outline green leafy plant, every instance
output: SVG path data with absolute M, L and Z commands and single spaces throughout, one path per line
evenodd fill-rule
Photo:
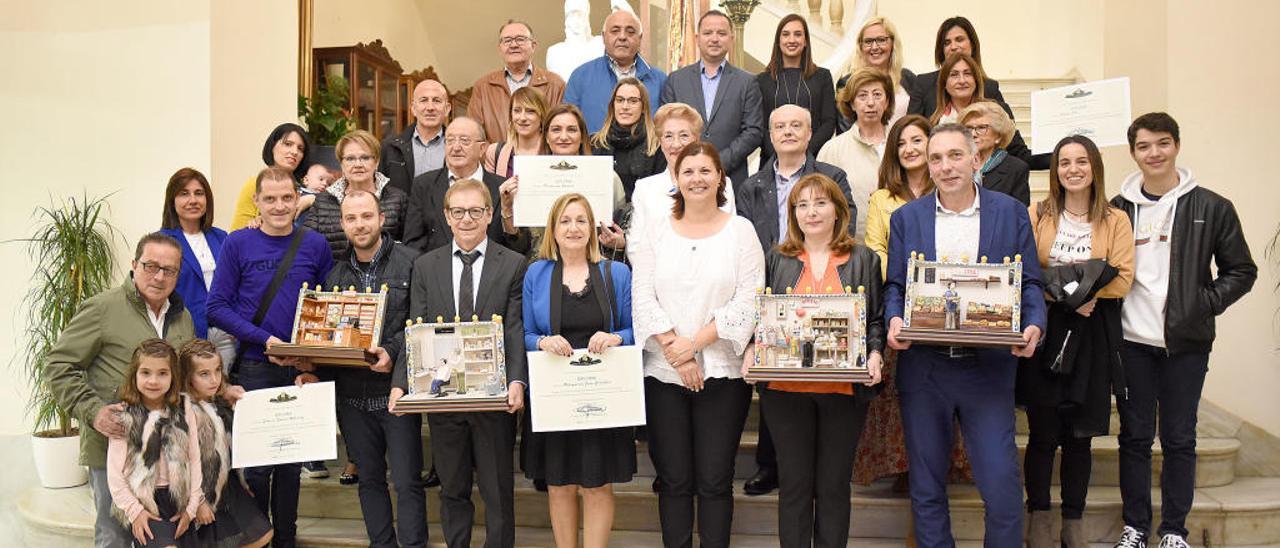
M 354 126 L 349 109 L 349 83 L 342 75 L 330 74 L 326 76 L 325 85 L 317 87 L 309 101 L 304 95 L 298 95 L 298 116 L 307 130 L 314 145 L 335 145 L 342 136 L 354 129 Z
M 108 197 L 94 198 L 83 196 L 35 209 L 35 229 L 31 237 L 9 241 L 25 243 L 34 267 L 31 286 L 24 301 L 27 312 L 25 347 L 18 357 L 32 387 L 28 410 L 34 420 L 34 432 L 41 437 L 64 437 L 77 434 L 69 412 L 58 404 L 51 392 L 47 377 L 47 356 L 64 329 L 86 300 L 109 287 L 115 269 L 113 243 L 121 239 L 119 231 L 104 217 Z

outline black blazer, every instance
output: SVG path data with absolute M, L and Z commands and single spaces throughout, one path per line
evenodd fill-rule
M 745 184 L 736 191 L 735 204 L 738 215 L 742 216 L 752 223 L 763 249 L 766 253 L 778 243 L 780 234 L 777 210 L 777 188 L 773 164 L 771 160 L 759 171 L 750 177 Z M 813 156 L 809 155 L 801 172 L 802 176 L 817 172 L 828 176 L 836 182 L 848 203 L 851 219 L 856 219 L 856 206 L 852 200 L 851 189 L 847 181 L 846 173 L 838 167 L 815 160 Z M 856 223 L 850 222 L 849 233 L 854 234 Z
M 865 288 L 867 324 L 866 328 L 867 352 L 883 352 L 885 344 L 884 306 L 882 296 L 882 282 L 879 255 L 859 243 L 851 250 L 849 260 L 837 268 L 841 284 L 856 289 L 860 286 Z M 766 255 L 766 286 L 772 288 L 775 294 L 784 292 L 787 287 L 795 287 L 803 271 L 803 262 L 797 258 L 784 255 L 775 248 Z M 856 384 L 854 395 L 860 399 L 868 399 L 878 393 L 883 383 L 874 387 Z
M 443 167 L 423 174 L 414 179 L 404 218 L 403 243 L 425 253 L 451 243 L 453 236 L 451 230 L 443 216 L 444 197 L 450 185 L 448 167 Z M 503 177 L 484 171 L 482 181 L 488 189 L 493 200 L 495 210 L 487 232 L 490 240 L 524 253 L 528 251 L 531 242 L 527 230 L 521 230 L 516 235 L 508 236 L 503 230 L 501 214 L 498 205 L 500 185 L 504 182 Z
M 831 73 L 828 69 L 819 67 L 810 77 L 803 81 L 811 97 L 811 104 L 808 108 L 812 117 L 812 133 L 808 149 L 811 155 L 816 156 L 823 145 L 834 136 L 840 116 L 835 103 L 835 89 Z M 760 89 L 763 118 L 763 135 L 759 168 L 763 169 L 774 157 L 774 151 L 770 139 L 769 116 L 776 107 L 787 103 L 786 98 L 779 96 L 778 82 L 765 70 L 757 75 L 755 80 Z
M 911 101 L 908 107 L 908 114 L 917 114 L 930 118 L 936 109 L 936 89 L 939 70 L 915 76 L 913 88 L 907 88 L 911 95 Z M 1033 155 L 1019 131 L 1015 129 L 1012 140 L 1006 148 L 1009 154 L 1022 160 L 1032 169 L 1041 170 L 1048 169 L 1050 154 Z M 984 97 L 999 104 L 1013 121 L 1015 115 L 1000 91 L 998 81 L 988 78 L 984 82 Z
M 481 269 L 479 285 L 475 295 L 475 310 L 478 317 L 486 319 L 496 314 L 502 316 L 508 383 L 518 381 L 527 384 L 528 380 L 524 341 L 522 294 L 526 262 L 523 255 L 500 245 L 492 240 L 488 242 Z M 409 318 L 433 322 L 439 316 L 450 320 L 457 314 L 454 303 L 454 290 L 452 278 L 451 245 L 443 245 L 417 258 L 414 263 L 410 288 Z M 402 356 L 393 375 L 393 386 L 407 390 L 407 360 Z
M 1020 202 L 1025 206 L 1030 206 L 1029 172 L 1030 168 L 1026 162 L 1010 154 L 989 172 L 982 176 L 982 186 L 987 189 L 1007 194 Z

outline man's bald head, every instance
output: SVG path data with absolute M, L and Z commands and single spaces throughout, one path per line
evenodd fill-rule
M 624 10 L 618 10 L 611 13 L 605 20 L 602 30 L 602 35 L 607 55 L 620 65 L 629 66 L 634 62 L 638 52 L 643 31 L 640 21 L 631 13 Z
M 469 177 L 479 167 L 485 146 L 485 139 L 482 125 L 474 119 L 464 116 L 460 116 L 452 121 L 445 131 L 445 164 L 454 175 L 460 178 Z
M 435 136 L 443 125 L 447 122 L 451 107 L 447 88 L 439 81 L 432 79 L 425 79 L 415 86 L 412 102 L 412 111 L 417 121 L 419 132 L 425 140 Z

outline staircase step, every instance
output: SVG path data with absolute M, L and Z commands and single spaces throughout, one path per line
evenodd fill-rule
M 1274 495 L 1280 488 L 1280 478 L 1240 478 L 1228 486 L 1199 488 L 1187 524 L 1197 545 L 1205 535 L 1214 547 L 1274 546 L 1280 543 L 1280 499 Z M 32 546 L 75 546 L 85 544 L 92 535 L 93 509 L 87 485 L 74 488 L 56 490 L 33 487 L 19 494 L 17 505 L 27 543 Z M 890 492 L 889 482 L 881 482 L 869 487 L 854 487 L 850 535 L 856 539 L 901 539 L 908 523 L 909 500 Z M 655 546 L 659 526 L 656 498 L 649 490 L 648 482 L 633 482 L 617 486 L 617 504 L 614 539 L 617 546 Z M 735 495 L 734 545 L 751 546 L 771 546 L 775 544 L 777 495 L 754 497 Z M 342 546 L 365 545 L 359 514 L 347 517 L 313 516 L 299 519 L 302 546 Z M 1121 529 L 1119 488 L 1098 487 L 1091 489 L 1085 519 L 1085 530 L 1090 542 L 1114 541 Z M 543 493 L 534 494 L 531 486 L 522 481 L 517 488 L 517 533 L 521 546 L 540 546 L 549 541 L 549 522 Z M 959 541 L 981 540 L 983 507 L 975 487 L 955 484 L 950 490 L 953 531 Z M 308 491 L 303 500 L 313 504 L 324 497 Z M 1157 522 L 1161 497 L 1157 489 L 1153 494 Z M 431 495 L 428 506 L 435 510 L 437 498 Z M 483 522 L 483 512 L 477 512 L 477 524 Z M 351 507 L 349 501 L 329 501 Z M 433 510 L 431 523 L 438 523 Z M 850 544 L 871 546 L 858 541 Z M 438 535 L 438 525 L 431 528 Z

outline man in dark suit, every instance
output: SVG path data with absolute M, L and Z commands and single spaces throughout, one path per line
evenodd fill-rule
M 499 189 L 504 181 L 500 176 L 484 171 L 481 164 L 485 143 L 483 128 L 477 121 L 466 117 L 458 117 L 451 122 L 445 131 L 445 167 L 424 173 L 413 180 L 408 207 L 405 213 L 403 243 L 425 252 L 447 245 L 453 238 L 450 222 L 446 221 L 444 199 L 446 192 L 456 181 L 470 179 L 483 183 L 491 197 L 501 195 L 503 200 L 508 200 L 510 195 L 500 193 Z M 498 213 L 486 218 L 488 238 L 522 253 L 528 252 L 530 244 L 529 231 L 516 228 L 513 220 Z
M 948 122 L 933 129 L 927 150 L 930 174 L 938 190 L 899 209 L 891 217 L 885 304 L 889 346 L 900 351 L 896 379 L 900 396 L 905 439 L 910 469 L 910 491 L 917 543 L 922 547 L 953 546 L 946 487 L 955 417 L 959 420 L 966 448 L 985 507 L 985 546 L 1021 546 L 1023 542 L 1022 494 L 1014 434 L 1014 384 L 1018 357 L 1031 357 L 1046 323 L 1046 312 L 1034 238 L 1026 208 L 1011 197 L 979 187 L 972 178 L 979 165 L 976 144 L 964 126 Z M 916 344 L 901 340 L 908 259 L 914 251 L 933 261 L 939 258 L 1022 257 L 1021 307 L 1022 345 L 1011 350 Z
M 410 317 L 433 318 L 501 317 L 503 322 L 508 386 L 508 411 L 430 413 L 427 418 L 431 434 L 432 455 L 441 483 L 441 521 L 448 547 L 469 547 L 475 507 L 471 501 L 473 473 L 485 506 L 486 548 L 514 547 L 514 475 L 512 454 L 515 434 L 514 414 L 524 407 L 524 389 L 527 383 L 522 317 L 522 286 L 526 263 L 524 256 L 492 241 L 485 232 L 494 212 L 492 197 L 484 184 L 467 178 L 451 186 L 444 195 L 441 213 L 451 228 L 451 242 L 419 257 L 414 263 L 410 294 Z M 392 403 L 404 395 L 407 387 L 406 361 L 402 358 L 397 365 L 390 397 Z
M 401 133 L 391 135 L 382 142 L 379 171 L 390 179 L 389 185 L 410 194 L 412 180 L 421 174 L 442 168 L 445 150 L 443 129 L 448 119 L 451 109 L 447 88 L 436 80 L 426 79 L 415 86 L 411 107 L 416 123 Z
M 675 71 L 667 78 L 660 95 L 660 104 L 679 102 L 693 106 L 705 121 L 701 138 L 715 145 L 720 152 L 724 169 L 737 190 L 747 178 L 746 158 L 760 145 L 763 133 L 760 91 L 751 74 L 729 64 L 725 58 L 733 46 L 734 37 L 730 21 L 722 12 L 712 10 L 703 15 L 698 22 L 698 46 L 701 57 L 699 61 Z
M 845 172 L 836 166 L 817 161 L 807 152 L 812 135 L 811 111 L 798 105 L 788 104 L 776 108 L 769 116 L 769 137 L 776 152 L 775 158 L 740 186 L 735 197 L 738 214 L 751 221 L 765 253 L 784 240 L 787 222 L 785 204 L 790 191 L 802 176 L 814 173 L 822 173 L 835 181 L 848 201 L 851 216 L 856 219 L 856 210 Z M 758 427 L 759 437 L 756 454 L 757 473 L 745 483 L 744 492 L 749 495 L 764 495 L 777 488 L 777 469 L 776 454 L 768 427 L 761 414 Z M 856 227 L 852 223 L 848 230 L 852 235 Z

